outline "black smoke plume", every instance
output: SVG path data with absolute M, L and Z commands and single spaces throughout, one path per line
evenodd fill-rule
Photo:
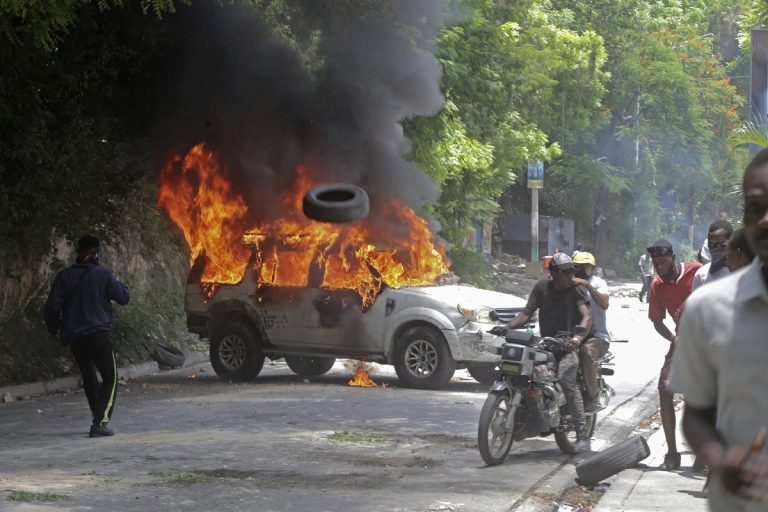
M 291 188 L 299 164 L 308 164 L 314 178 L 321 182 L 348 182 L 364 186 L 371 198 L 371 215 L 375 217 L 377 206 L 393 196 L 415 209 L 436 200 L 436 187 L 425 173 L 406 159 L 410 147 L 399 122 L 408 117 L 433 115 L 442 107 L 443 98 L 439 88 L 441 69 L 432 53 L 437 33 L 447 20 L 446 2 L 436 0 L 368 2 L 370 11 L 352 8 L 336 13 L 332 2 L 288 0 L 287 5 L 306 20 L 296 39 L 308 45 L 300 50 L 275 34 L 259 20 L 259 13 L 254 7 L 198 1 L 178 13 L 172 38 L 178 43 L 169 56 L 155 91 L 160 115 L 156 141 L 164 158 L 171 152 L 184 154 L 195 143 L 205 142 L 230 169 L 255 218 L 262 221 L 278 215 L 276 195 Z M 321 39 L 313 46 L 307 43 L 315 33 Z

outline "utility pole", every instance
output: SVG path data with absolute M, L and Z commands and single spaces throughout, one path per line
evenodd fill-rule
M 539 262 L 539 220 L 538 195 L 539 189 L 543 188 L 544 167 L 542 160 L 528 162 L 528 186 L 531 190 L 532 195 L 531 216 L 531 262 Z
M 532 241 L 531 252 L 531 261 L 536 263 L 539 259 L 538 251 L 539 247 L 539 223 L 538 200 L 538 196 L 539 188 L 532 188 L 531 191 L 532 195 L 531 218 L 531 237 Z

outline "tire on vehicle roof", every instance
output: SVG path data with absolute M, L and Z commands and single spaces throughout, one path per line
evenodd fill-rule
M 160 341 L 158 341 L 155 346 L 151 357 L 161 366 L 171 368 L 178 368 L 184 365 L 186 357 L 184 353 L 179 349 Z
M 334 183 L 314 187 L 307 192 L 303 199 L 303 209 L 304 215 L 311 219 L 319 221 L 337 223 L 354 221 L 366 217 L 369 211 L 369 199 L 365 190 L 358 186 L 344 183 Z
M 333 366 L 336 359 L 331 357 L 310 357 L 290 356 L 286 355 L 285 360 L 288 367 L 297 375 L 306 377 L 323 375 L 329 371 Z
M 398 338 L 395 343 L 393 355 L 393 363 L 400 382 L 405 387 L 423 389 L 433 389 L 438 388 L 448 383 L 455 372 L 456 364 L 452 357 L 446 341 L 440 331 L 430 326 L 422 325 L 407 329 Z
M 253 329 L 239 321 L 231 321 L 215 327 L 210 342 L 210 360 L 214 370 L 221 379 L 227 381 L 247 381 L 255 379 L 263 367 L 265 356 L 261 350 L 257 335 Z

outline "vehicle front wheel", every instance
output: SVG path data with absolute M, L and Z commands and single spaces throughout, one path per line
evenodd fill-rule
M 230 322 L 215 329 L 210 344 L 210 360 L 215 372 L 222 380 L 237 381 L 247 381 L 255 379 L 262 369 L 265 357 L 260 348 L 257 338 L 252 329 L 239 322 Z
M 335 358 L 316 358 L 293 356 L 285 356 L 285 360 L 288 367 L 297 375 L 306 377 L 322 375 L 328 372 L 333 366 L 335 362 Z
M 507 418 L 512 413 L 512 401 L 509 393 L 505 391 L 495 391 L 488 394 L 481 411 L 478 429 L 478 446 L 482 459 L 489 465 L 499 465 L 505 460 L 513 442 L 514 430 L 519 426 L 514 424 L 511 429 L 506 429 Z M 516 420 L 519 415 L 515 409 Z
M 434 328 L 426 326 L 418 326 L 406 330 L 398 339 L 395 346 L 393 363 L 400 382 L 405 387 L 423 389 L 434 389 L 442 386 L 449 382 L 455 371 L 456 366 L 446 342 L 441 333 Z

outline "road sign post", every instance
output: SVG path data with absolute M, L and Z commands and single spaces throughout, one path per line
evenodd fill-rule
M 528 162 L 528 186 L 531 190 L 532 197 L 531 214 L 531 262 L 539 262 L 539 224 L 538 195 L 539 189 L 543 188 L 544 167 L 542 160 Z

